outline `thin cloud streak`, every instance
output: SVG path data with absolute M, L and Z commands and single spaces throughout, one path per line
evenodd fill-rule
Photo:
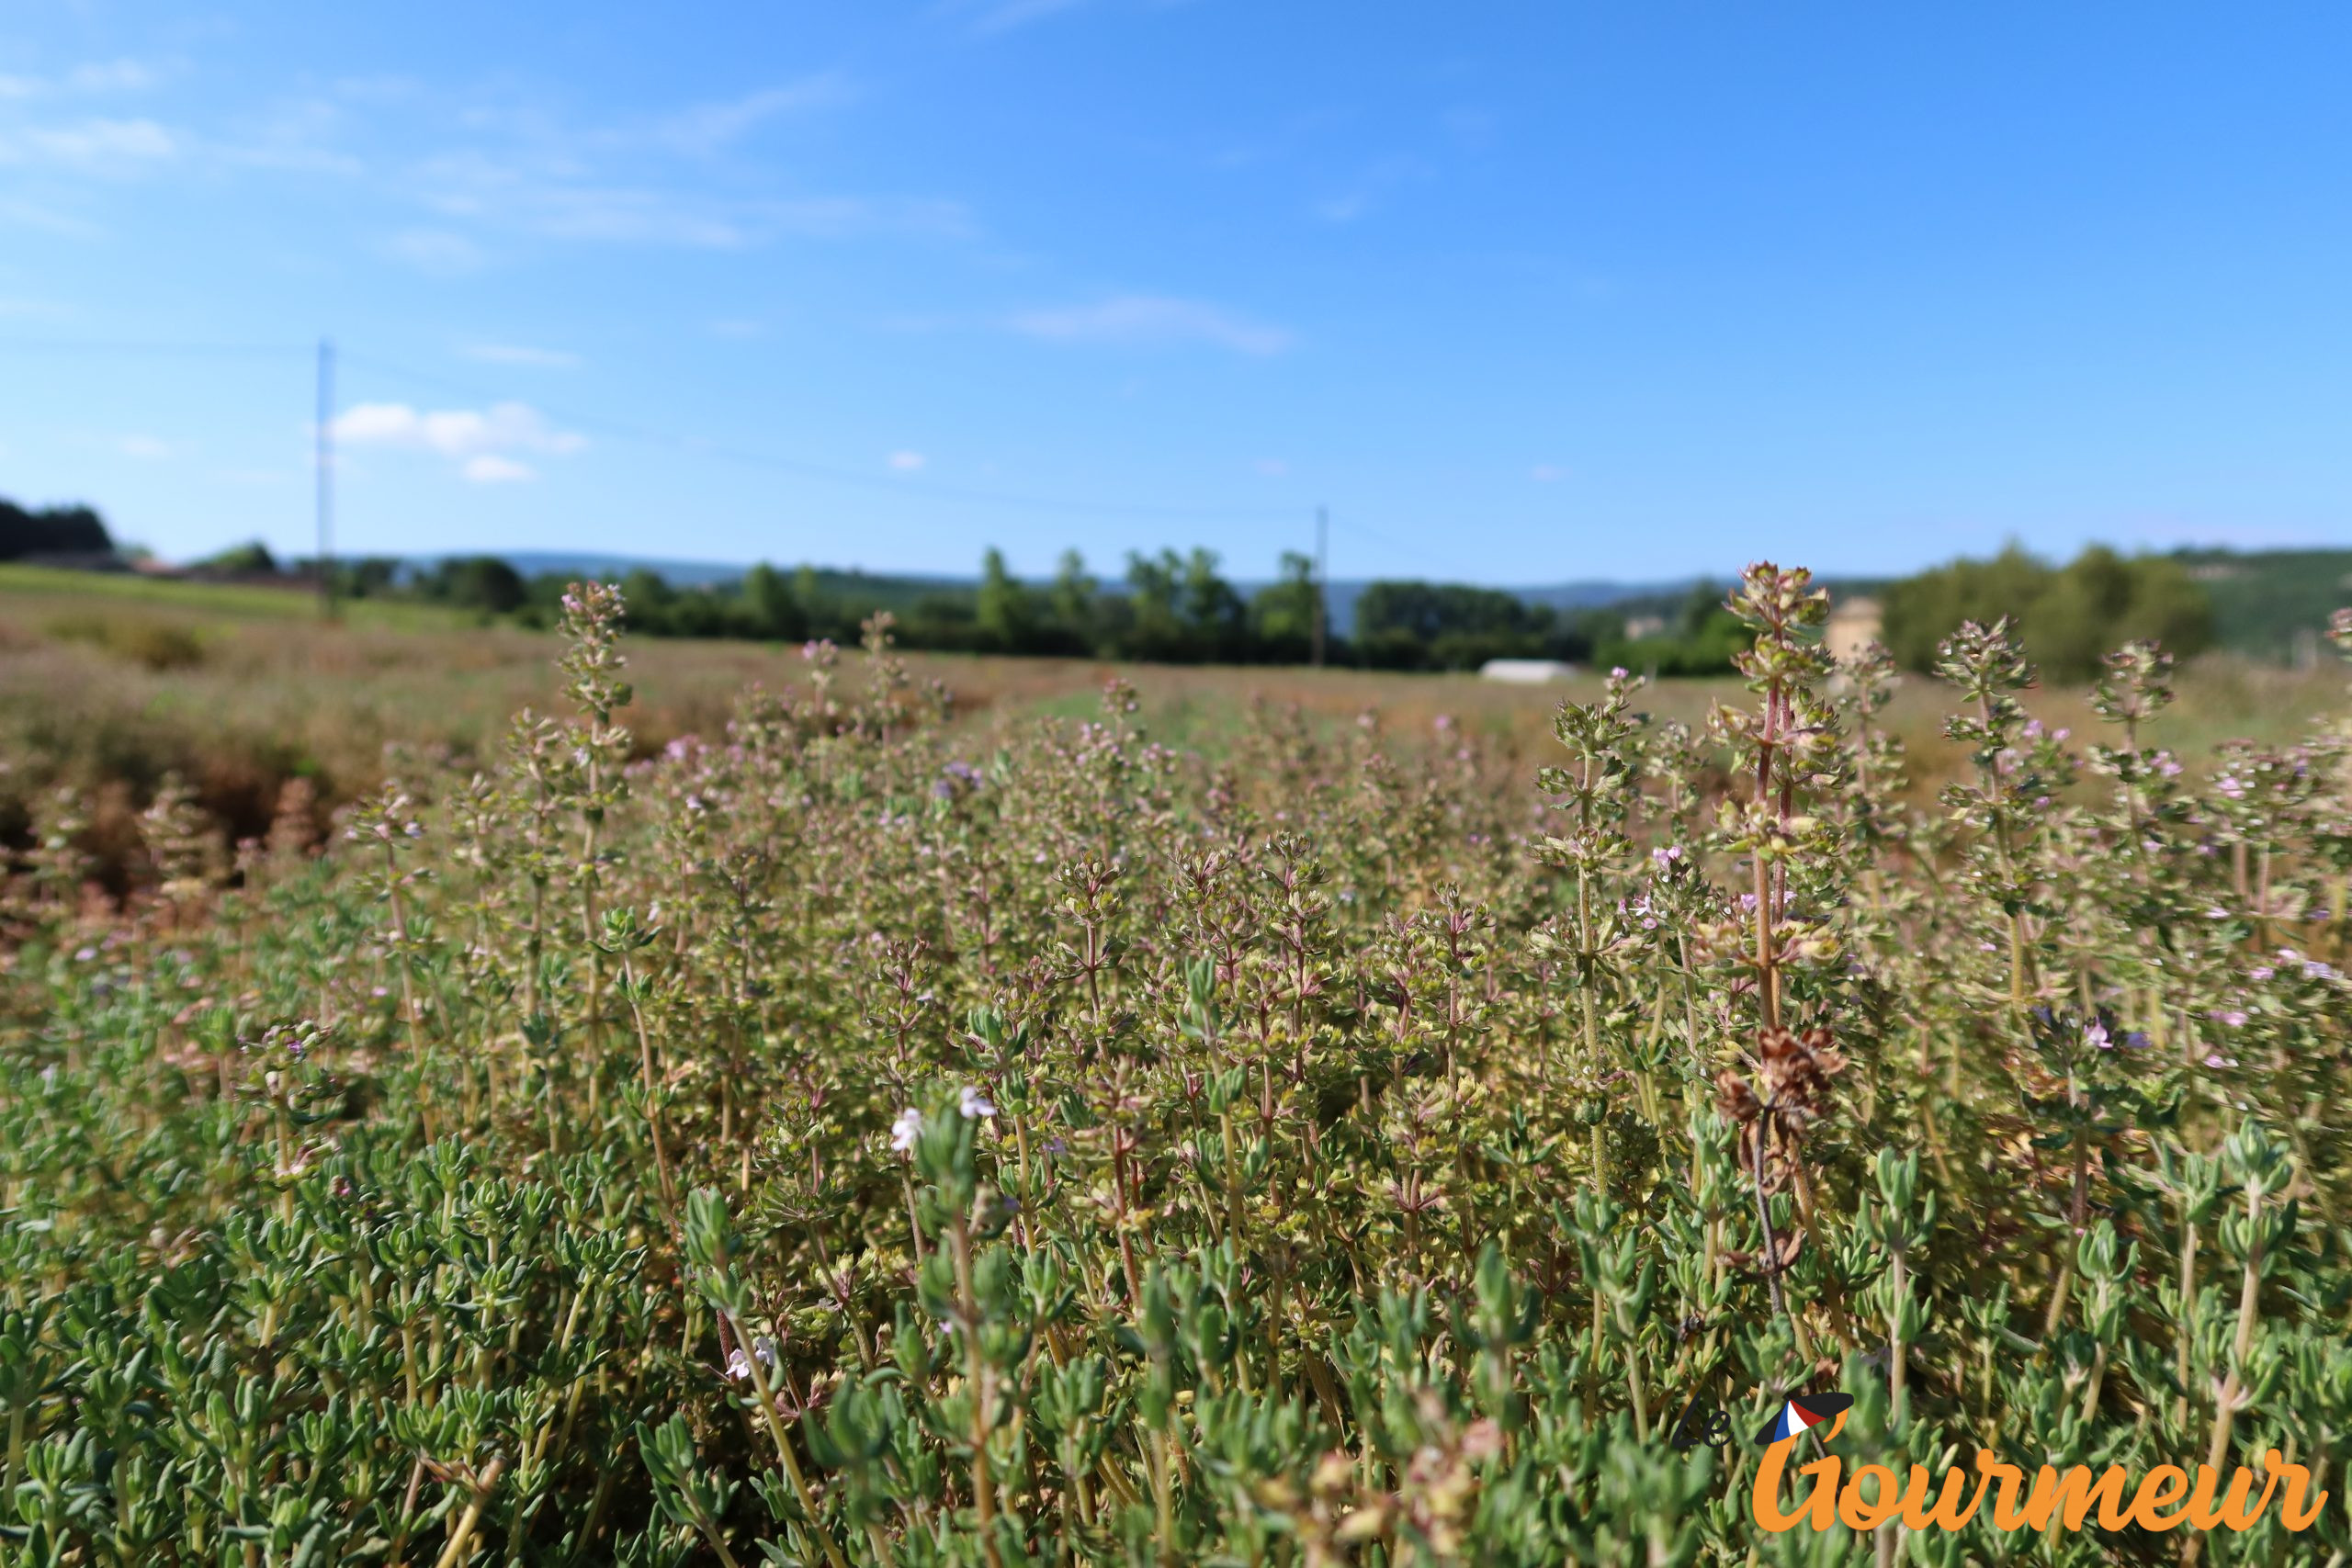
M 132 59 L 125 58 L 107 62 L 87 62 L 55 79 L 12 73 L 0 73 L 0 101 L 18 101 L 70 95 L 94 95 L 141 91 L 155 85 L 162 73 L 155 67 Z
M 1092 0 L 950 0 L 937 8 L 936 15 L 964 18 L 968 31 L 975 35 L 987 36 L 1011 32 L 1046 19 L 1086 7 Z
M 825 72 L 753 93 L 735 100 L 695 106 L 662 119 L 653 126 L 647 138 L 652 144 L 688 155 L 707 156 L 727 148 L 769 120 L 782 117 L 822 111 L 845 106 L 859 96 L 855 85 L 842 72 Z
M 1286 329 L 1256 321 L 1207 302 L 1162 296 L 1124 295 L 1085 304 L 1024 311 L 1011 317 L 1006 324 L 1017 333 L 1046 341 L 1086 344 L 1138 344 L 1203 343 L 1249 355 L 1266 356 L 1282 353 L 1294 344 L 1295 335 Z
M 582 356 L 571 352 L 509 344 L 480 343 L 468 345 L 460 351 L 464 357 L 481 363 L 540 368 L 572 369 L 583 365 Z
M 468 459 L 461 468 L 462 477 L 469 482 L 480 484 L 493 484 L 531 481 L 537 478 L 537 471 L 527 464 L 492 454 L 483 454 Z
M 393 236 L 384 249 L 393 258 L 432 276 L 453 277 L 478 271 L 487 261 L 483 249 L 463 235 L 441 230 L 411 230 Z
M 177 159 L 185 149 L 185 138 L 150 118 L 92 118 L 61 125 L 0 130 L 0 165 L 55 167 L 84 174 L 115 175 L 142 172 Z

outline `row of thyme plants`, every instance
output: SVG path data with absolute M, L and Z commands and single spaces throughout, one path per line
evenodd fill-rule
M 1476 739 L 1318 728 L 1266 711 L 1216 760 L 1161 749 L 1116 681 L 1095 719 L 950 731 L 871 625 L 862 668 L 820 643 L 788 690 L 748 693 L 727 732 L 633 760 L 617 594 L 590 584 L 565 601 L 568 716 L 519 715 L 494 758 L 410 768 L 314 846 L 300 799 L 268 840 L 228 849 L 174 789 L 144 818 L 154 886 L 116 909 L 91 907 L 74 799 L 51 801 L 10 880 L 0 1052 L 0 1561 L 46 1564 L 1013 1564 L 2342 1562 L 2352 1550 L 2344 1462 L 2352 1434 L 2352 1154 L 2346 1149 L 2352 726 L 2289 750 L 2177 759 L 2161 747 L 2169 660 L 2145 645 L 2109 659 L 2089 736 L 2036 723 L 2034 674 L 2004 626 L 1964 628 L 1940 655 L 1968 778 L 1924 801 L 1876 717 L 1894 679 L 1882 655 L 1833 666 L 1807 574 L 1758 565 L 1734 592 L 1749 697 L 1697 731 L 1645 718 L 1635 680 L 1559 711 L 1557 764 L 1501 792 Z M 2337 1495 L 2312 1528 L 2161 1536 L 1874 1527 L 1764 1533 L 1749 1518 L 1755 1428 L 1792 1392 L 1838 1388 L 1856 1401 L 1838 1449 L 1883 1463 L 2249 1463 L 2274 1448 Z

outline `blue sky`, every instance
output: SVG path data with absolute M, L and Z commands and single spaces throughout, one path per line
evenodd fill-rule
M 1246 578 L 1311 538 L 1314 504 L 1332 507 L 1332 571 L 1528 582 L 1719 571 L 1764 554 L 1838 571 L 1889 571 L 2000 546 L 2352 543 L 2352 12 L 2342 7 L 1240 4 L 1238 0 L 870 0 L 855 6 L 550 3 L 320 6 L 83 0 L 10 8 L 0 41 L 0 495 L 95 502 L 126 536 L 181 557 L 251 536 L 308 548 L 312 340 L 340 345 L 339 544 L 351 553 L 544 547 L 967 571 L 989 542 L 1031 573 L 1076 544 L 1108 575 L 1127 548 L 1204 543 Z M 88 345 L 235 347 L 206 355 Z

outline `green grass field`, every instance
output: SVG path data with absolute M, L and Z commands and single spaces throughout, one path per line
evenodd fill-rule
M 298 587 L 195 582 L 126 573 L 77 571 L 0 562 L 0 600 L 62 605 L 135 608 L 143 612 L 182 615 L 208 621 L 280 621 L 315 619 L 320 612 L 314 593 Z M 468 624 L 469 618 L 439 606 L 402 601 L 357 600 L 339 605 L 340 615 L 351 625 L 430 630 Z

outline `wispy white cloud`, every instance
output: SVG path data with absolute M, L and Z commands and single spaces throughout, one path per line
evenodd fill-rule
M 765 324 L 758 320 L 748 318 L 724 318 L 708 322 L 706 331 L 715 338 L 737 341 L 747 341 L 763 337 L 766 331 Z
M 123 456 L 142 461 L 161 461 L 178 456 L 185 448 L 179 444 L 144 434 L 129 434 L 119 437 L 115 444 L 118 451 Z
M 91 96 L 141 91 L 154 85 L 163 73 L 158 66 L 128 58 L 83 63 L 54 78 L 0 73 L 0 101 L 35 99 L 79 95 Z
M 366 163 L 342 144 L 354 127 L 349 105 L 340 95 L 311 92 L 279 99 L 237 118 L 216 137 L 206 140 L 201 148 L 202 154 L 221 164 L 252 169 L 353 175 L 366 172 Z
M 70 237 L 85 237 L 99 232 L 97 226 L 88 220 L 50 206 L 8 197 L 0 197 L 0 223 Z
M 335 419 L 333 432 L 341 442 L 432 451 L 450 457 L 488 451 L 520 450 L 556 454 L 571 454 L 586 447 L 584 436 L 555 429 L 530 405 L 513 401 L 495 404 L 486 410 L 421 411 L 405 403 L 361 403 L 347 410 Z
M 1407 156 L 1384 159 L 1366 167 L 1334 193 L 1312 204 L 1314 216 L 1331 223 L 1351 223 L 1373 212 L 1401 186 L 1430 178 L 1433 172 L 1429 164 L 1419 158 Z
M 413 77 L 393 72 L 338 77 L 332 85 L 332 90 L 339 100 L 358 104 L 393 104 L 416 100 L 425 95 L 424 85 Z
M 448 117 L 466 130 L 500 144 L 503 156 L 533 160 L 548 171 L 582 175 L 603 158 L 647 154 L 702 157 L 719 152 L 770 121 L 815 115 L 850 105 L 861 96 L 858 85 L 846 72 L 829 69 L 762 87 L 733 97 L 694 103 L 674 109 L 635 112 L 607 120 L 578 123 L 527 97 L 479 101 L 458 107 Z
M 385 245 L 386 252 L 395 259 L 435 276 L 455 276 L 479 270 L 486 259 L 481 248 L 465 236 L 444 230 L 416 229 L 395 234 Z
M 128 58 L 83 63 L 53 77 L 0 73 L 0 105 L 24 105 L 21 115 L 40 111 L 59 118 L 0 124 L 0 166 L 56 170 L 79 175 L 120 175 L 140 173 L 179 161 L 187 150 L 187 134 L 146 117 L 76 112 L 72 100 L 115 96 L 153 87 L 162 73 L 157 66 Z
M 1048 341 L 1123 344 L 1202 343 L 1260 357 L 1283 352 L 1295 341 L 1293 333 L 1281 327 L 1265 323 L 1207 302 L 1161 296 L 1123 295 L 1089 303 L 1020 312 L 1006 322 L 1016 333 Z
M 1548 483 L 1559 480 L 1566 477 L 1567 471 L 1564 467 L 1547 463 L 1542 463 L 1532 466 L 1529 471 L 1530 478 L 1538 482 Z
M 495 454 L 483 454 L 467 459 L 461 469 L 462 476 L 470 483 L 491 484 L 529 481 L 537 478 L 537 470 L 527 464 Z
M 1023 27 L 1057 14 L 1080 8 L 1089 0 L 1005 0 L 1005 3 L 989 7 L 976 24 L 976 29 L 984 32 L 1001 32 Z
M 586 437 L 553 427 L 537 410 L 520 402 L 503 402 L 483 410 L 424 411 L 404 403 L 362 403 L 345 411 L 331 425 L 335 440 L 345 446 L 424 453 L 458 462 L 460 475 L 474 483 L 519 482 L 536 478 L 536 471 L 521 456 L 570 456 L 586 448 Z
M 887 460 L 892 469 L 902 472 L 919 471 L 927 465 L 928 459 L 922 453 L 903 449 L 890 453 Z
M 1289 464 L 1282 458 L 1263 457 L 1254 461 L 1252 466 L 1256 472 L 1269 478 L 1282 478 L 1289 474 Z
M 475 237 L 502 233 L 563 242 L 634 244 L 723 251 L 752 248 L 787 239 L 846 240 L 879 236 L 952 240 L 970 235 L 975 225 L 963 204 L 936 197 L 762 188 L 740 177 L 715 183 L 706 164 L 775 121 L 821 113 L 854 100 L 860 90 L 846 72 L 824 70 L 738 96 L 601 122 L 579 123 L 530 100 L 477 103 L 447 116 L 467 132 L 463 141 L 410 159 L 394 177 L 399 187 L 448 229 Z
M 783 117 L 818 112 L 847 105 L 858 96 L 854 84 L 842 72 L 824 72 L 767 88 L 731 100 L 695 106 L 656 120 L 645 133 L 645 139 L 658 146 L 690 155 L 707 155 L 721 151 L 767 121 Z
M 496 152 L 472 149 L 431 159 L 416 171 L 415 186 L 423 201 L 444 218 L 567 241 L 644 243 L 720 250 L 746 248 L 782 237 L 842 239 L 886 233 L 950 239 L 970 232 L 970 220 L 960 204 L 935 199 L 845 196 L 751 197 L 708 193 L 675 184 L 610 181 L 595 177 L 579 158 L 537 151 Z
M 138 92 L 153 86 L 161 76 L 158 68 L 146 62 L 125 58 L 107 62 L 85 63 L 67 73 L 64 84 L 71 91 L 85 93 Z
M 963 238 L 975 230 L 969 212 L 956 201 L 918 195 L 811 191 L 740 179 L 714 183 L 707 164 L 770 127 L 854 102 L 860 88 L 846 72 L 828 69 L 777 80 L 735 96 L 580 121 L 526 100 L 464 103 L 409 79 L 337 81 L 311 85 L 204 121 L 113 112 L 98 96 L 142 90 L 165 74 L 161 67 L 124 59 L 44 75 L 0 73 L 0 168 L 91 179 L 193 171 L 228 175 L 288 174 L 368 178 L 417 218 L 377 245 L 389 258 L 436 276 L 477 272 L 503 238 L 734 251 L 791 239 Z M 60 232 L 92 231 L 79 213 L 93 196 L 61 186 L 56 191 L 0 192 L 0 224 Z
M 141 173 L 176 160 L 186 148 L 183 136 L 146 118 L 119 118 L 97 117 L 61 124 L 0 128 L 0 165 L 54 167 L 85 175 L 116 175 Z
M 334 145 L 344 119 L 343 106 L 332 94 L 298 96 L 238 108 L 218 124 L 202 127 L 167 122 L 151 116 L 86 112 L 86 100 L 137 93 L 158 85 L 165 73 L 159 66 L 127 59 L 84 65 L 53 79 L 0 75 L 0 110 L 18 106 L 0 125 L 0 165 L 77 175 L 125 178 L 186 169 L 265 168 L 349 175 L 361 172 L 360 160 Z
M 754 231 L 820 239 L 844 239 L 877 234 L 937 239 L 968 238 L 976 230 L 968 209 L 961 202 L 941 198 L 828 197 L 747 203 L 742 210 Z
M 501 154 L 476 149 L 435 157 L 415 172 L 418 193 L 424 204 L 444 218 L 560 239 L 670 243 L 697 248 L 735 248 L 745 243 L 746 231 L 722 203 L 708 201 L 692 193 L 605 184 L 583 178 L 576 164 L 536 154 Z
M 1086 7 L 1092 0 L 944 0 L 933 14 L 962 23 L 972 33 L 986 35 L 1007 32 L 1052 17 Z
M 531 367 L 565 369 L 577 368 L 583 363 L 582 356 L 573 353 L 519 344 L 485 343 L 466 345 L 460 352 L 464 357 L 484 363 Z
M 1448 109 L 1439 117 L 1439 124 L 1447 136 L 1463 147 L 1474 150 L 1484 149 L 1494 141 L 1499 130 L 1500 118 L 1493 110 L 1476 105 L 1463 105 Z

